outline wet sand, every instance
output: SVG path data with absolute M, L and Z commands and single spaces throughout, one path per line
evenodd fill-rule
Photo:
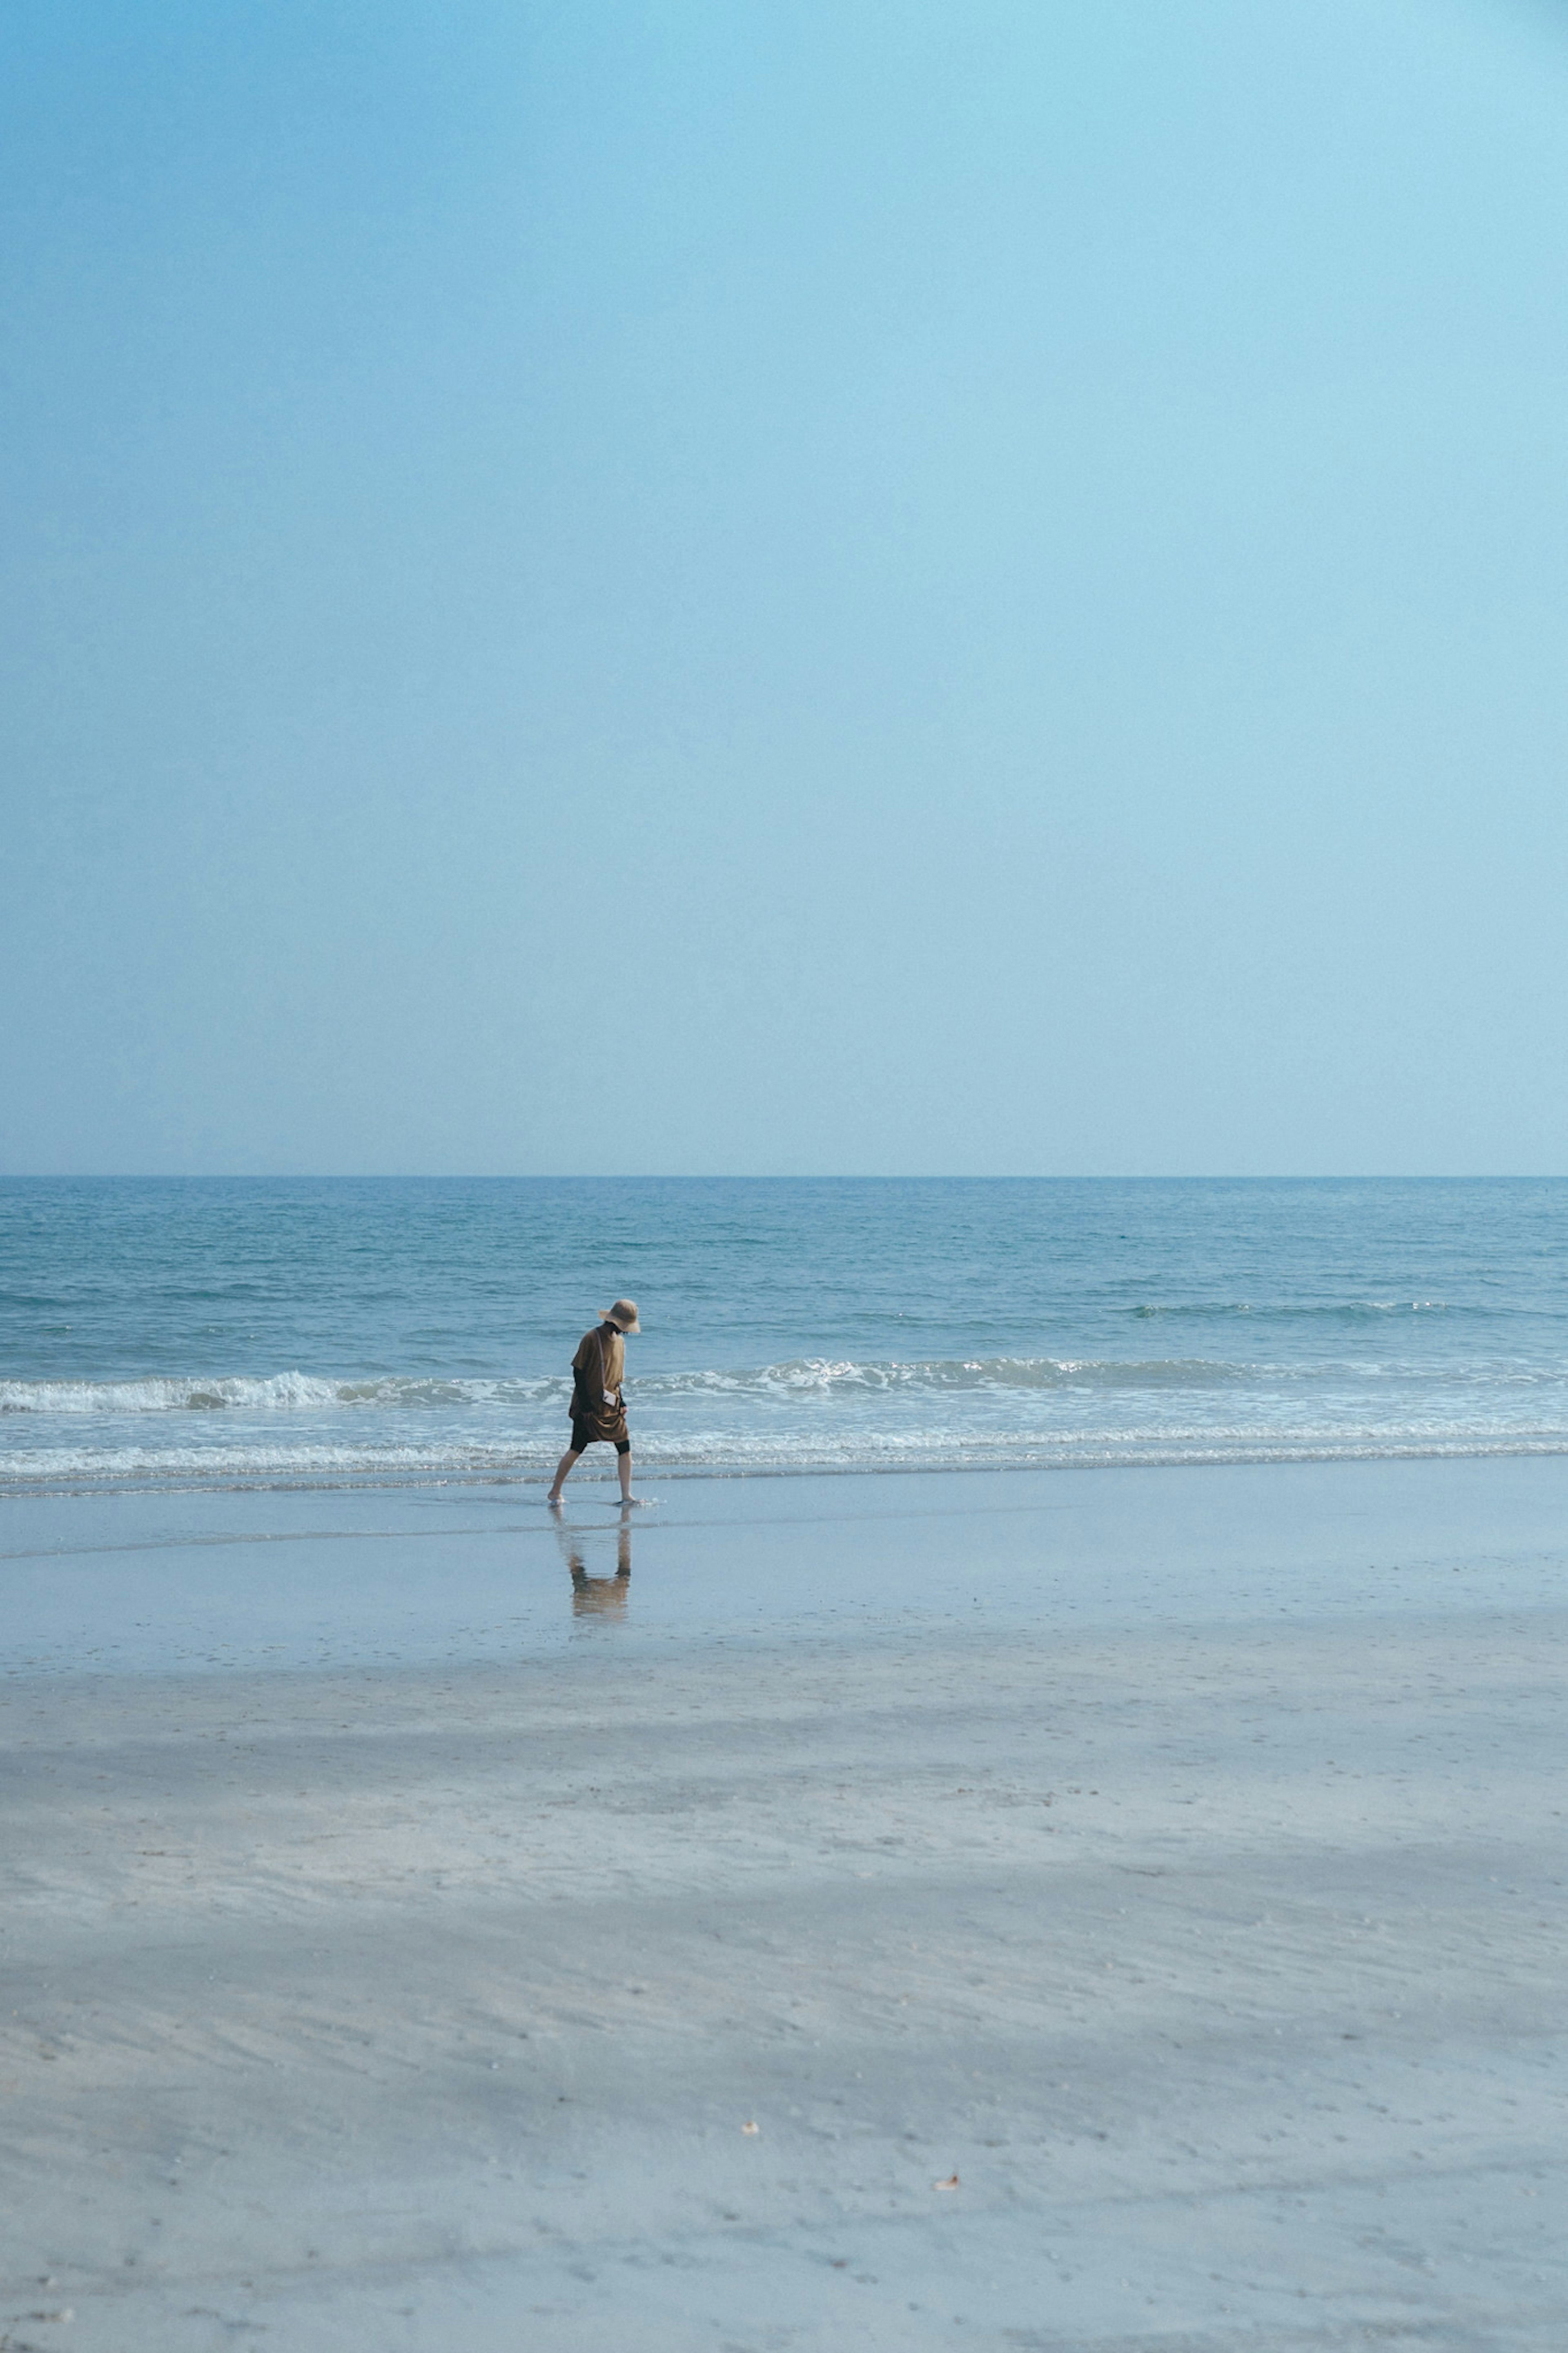
M 267 2339 L 294 2348 L 1560 2348 L 1568 2338 L 1562 1964 L 1568 1797 L 1561 1767 L 1568 1465 L 1549 1460 L 668 1486 L 624 1537 L 604 1491 L 580 1490 L 558 1531 L 530 1492 L 0 1503 L 7 1672 L 0 1694 L 5 1833 L 0 1926 L 0 2345 L 178 2353 Z

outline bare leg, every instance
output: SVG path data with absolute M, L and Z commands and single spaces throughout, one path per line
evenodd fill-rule
M 629 1503 L 631 1499 L 631 1456 L 629 1451 L 616 1455 L 622 1504 Z
M 573 1468 L 580 1458 L 580 1451 L 569 1449 L 561 1459 L 546 1500 L 552 1504 L 559 1502 L 563 1482 Z

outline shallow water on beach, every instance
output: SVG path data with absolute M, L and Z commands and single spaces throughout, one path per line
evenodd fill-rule
M 7 1637 L 0 1692 L 7 2014 L 0 2019 L 0 2337 L 33 2346 L 67 2313 L 79 2353 L 207 2353 L 265 2335 L 300 2353 L 352 2347 L 686 2353 L 694 2343 L 895 2353 L 1373 2351 L 1558 2353 L 1563 2341 L 1561 1714 L 1568 1456 L 659 1483 L 660 1510 L 626 1514 L 586 1487 L 557 1519 L 534 1488 L 19 1496 L 0 1512 Z
M 630 1350 L 628 1401 L 639 1460 L 662 1476 L 1568 1451 L 1568 1180 L 0 1180 L 0 1487 L 302 1484 L 543 1475 L 564 1440 L 570 1353 L 585 1324 L 618 1293 L 638 1298 L 646 1331 Z

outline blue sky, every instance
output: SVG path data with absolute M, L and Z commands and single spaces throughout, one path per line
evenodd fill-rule
M 1568 11 L 1509 0 L 1077 0 L 619 5 L 275 0 L 227 7 L 20 2 L 0 27 L 0 198 L 5 208 L 0 775 L 0 1165 L 14 1171 L 1529 1172 L 1568 1168 L 1563 878 L 1568 839 Z

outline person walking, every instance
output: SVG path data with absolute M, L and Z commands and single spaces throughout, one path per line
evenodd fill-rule
M 572 1440 L 557 1467 L 546 1503 L 559 1506 L 563 1482 L 585 1449 L 597 1440 L 616 1445 L 622 1504 L 631 1504 L 631 1451 L 622 1394 L 625 1363 L 624 1336 L 640 1332 L 636 1302 L 619 1298 L 604 1314 L 600 1324 L 584 1335 L 573 1360 L 574 1388 L 570 1409 Z

